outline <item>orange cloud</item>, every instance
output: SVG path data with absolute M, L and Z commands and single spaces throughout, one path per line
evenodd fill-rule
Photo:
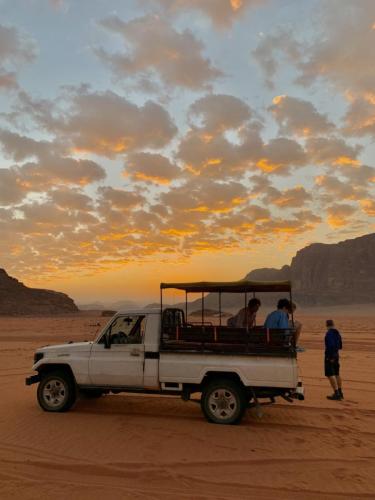
M 279 163 L 272 163 L 269 159 L 265 158 L 261 158 L 256 164 L 256 166 L 265 172 L 272 172 L 278 169 L 283 165 Z
M 367 200 L 362 200 L 361 199 L 360 204 L 363 210 L 367 215 L 371 216 L 375 216 L 375 201 L 370 199 L 365 199 Z
M 288 96 L 284 95 L 278 95 L 280 96 L 275 96 L 272 100 L 273 104 L 278 105 Z
M 230 3 L 233 11 L 236 11 L 242 7 L 243 3 L 243 1 L 241 0 L 230 0 Z
M 333 161 L 334 166 L 335 165 L 347 165 L 358 166 L 360 165 L 360 161 L 346 156 L 341 156 L 337 158 Z

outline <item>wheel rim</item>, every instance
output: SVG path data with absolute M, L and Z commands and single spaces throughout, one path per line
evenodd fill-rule
M 233 392 L 227 389 L 215 389 L 210 395 L 208 401 L 208 406 L 211 412 L 217 419 L 226 420 L 232 417 L 236 412 L 238 404 L 237 405 L 237 400 Z
M 67 393 L 65 385 L 61 380 L 57 379 L 50 379 L 45 385 L 43 389 L 43 398 L 46 403 L 47 404 L 52 407 L 57 407 L 61 405 L 65 400 Z

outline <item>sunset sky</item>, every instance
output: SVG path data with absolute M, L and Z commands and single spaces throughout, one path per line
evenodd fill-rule
M 375 0 L 0 0 L 0 267 L 29 286 L 65 291 L 79 303 L 131 299 L 144 302 L 157 299 L 159 281 L 239 280 L 254 268 L 287 265 L 297 250 L 313 242 L 332 243 L 375 231 Z

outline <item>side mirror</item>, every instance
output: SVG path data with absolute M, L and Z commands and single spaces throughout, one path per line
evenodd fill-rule
M 108 333 L 107 332 L 104 336 L 104 348 L 107 349 L 111 348 L 110 337 Z

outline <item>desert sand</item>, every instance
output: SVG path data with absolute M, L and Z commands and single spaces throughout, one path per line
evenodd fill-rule
M 299 319 L 304 325 L 301 343 L 308 350 L 299 356 L 300 371 L 306 388 L 306 401 L 290 403 L 282 402 L 265 408 L 261 420 L 249 409 L 240 426 L 220 426 L 207 423 L 201 413 L 199 405 L 172 397 L 128 395 L 108 395 L 96 400 L 79 400 L 71 412 L 60 414 L 44 413 L 36 402 L 36 385 L 25 387 L 24 378 L 31 373 L 33 350 L 43 344 L 94 339 L 97 327 L 93 326 L 98 320 L 103 324 L 107 319 L 82 315 L 50 318 L 0 318 L 0 499 L 7 499 L 184 499 L 348 499 L 375 498 L 375 316 L 339 316 L 336 322 L 343 335 L 342 370 L 345 400 L 341 402 L 328 401 L 325 396 L 331 392 L 322 372 L 324 316 L 313 315 L 300 314 Z

